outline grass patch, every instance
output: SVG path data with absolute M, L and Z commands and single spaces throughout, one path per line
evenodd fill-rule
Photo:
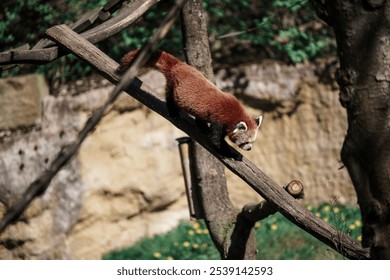
M 188 222 L 182 222 L 177 228 L 163 235 L 156 236 L 150 239 L 143 239 L 132 247 L 123 250 L 115 251 L 109 253 L 102 258 L 120 260 L 126 259 L 137 260 L 169 259 L 186 260 L 198 260 L 219 259 L 219 254 L 212 242 L 207 229 L 203 222 L 190 223 Z M 284 260 L 299 259 L 303 260 L 318 259 L 343 259 L 343 256 L 339 254 L 290 222 L 280 214 L 278 213 L 256 223 L 255 229 L 256 239 L 258 247 L 258 259 L 271 259 Z M 345 233 L 358 240 L 361 240 L 361 218 L 359 209 L 340 205 L 335 205 L 327 203 L 316 207 L 308 204 L 307 208 L 316 215 L 340 230 L 341 232 Z

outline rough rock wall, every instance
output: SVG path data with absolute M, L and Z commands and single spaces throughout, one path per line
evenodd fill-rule
M 129 246 L 141 238 L 164 232 L 176 226 L 179 220 L 188 218 L 188 214 L 176 138 L 184 135 L 158 115 L 144 108 L 124 94 L 99 126 L 86 140 L 77 156 L 57 175 L 44 195 L 33 202 L 20 221 L 9 227 L 0 237 L 0 259 L 98 259 L 108 251 Z M 354 204 L 356 199 L 346 171 L 340 168 L 339 152 L 346 128 L 345 114 L 337 99 L 338 93 L 329 86 L 319 83 L 312 65 L 305 65 L 297 68 L 272 63 L 262 66 L 247 66 L 227 72 L 220 72 L 218 76 L 219 86 L 226 89 L 233 88 L 255 116 L 262 112 L 265 117 L 258 140 L 253 150 L 245 153 L 275 181 L 282 185 L 296 178 L 304 182 L 306 193 L 305 203 L 315 203 L 332 200 L 335 196 L 339 202 Z M 32 180 L 45 169 L 61 146 L 72 140 L 83 125 L 89 113 L 102 104 L 112 87 L 107 84 L 98 89 L 83 92 L 75 96 L 68 95 L 50 96 L 35 86 L 32 90 L 30 104 L 43 104 L 35 107 L 33 127 L 30 122 L 25 124 L 28 128 L 21 129 L 19 119 L 15 122 L 7 121 L 7 130 L 0 131 L 0 214 L 21 195 Z M 237 207 L 262 199 L 233 174 L 228 173 L 228 185 L 231 198 Z M 3 80 L 0 85 L 0 109 L 2 100 L 15 103 L 16 113 L 21 101 L 9 89 L 3 90 L 2 83 L 11 86 L 16 83 Z M 142 79 L 162 91 L 163 78 L 154 72 Z M 9 120 L 12 114 L 12 110 L 7 112 Z

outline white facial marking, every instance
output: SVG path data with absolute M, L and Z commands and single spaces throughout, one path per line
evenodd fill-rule
M 261 125 L 263 120 L 263 116 L 261 115 L 255 119 L 256 123 L 257 123 L 257 127 L 261 127 L 259 126 Z
M 233 129 L 233 134 L 237 133 L 240 130 L 244 131 L 245 133 L 248 129 L 247 124 L 244 122 L 242 121 L 240 122 L 236 125 L 234 131 Z
M 260 117 L 255 118 L 256 125 L 257 125 L 254 129 L 248 130 L 248 128 L 247 124 L 243 121 L 239 122 L 235 127 L 233 131 L 229 136 L 231 141 L 233 142 L 240 148 L 246 151 L 250 151 L 252 149 L 253 143 L 256 139 L 257 138 L 258 130 L 263 120 L 263 116 L 258 116 Z

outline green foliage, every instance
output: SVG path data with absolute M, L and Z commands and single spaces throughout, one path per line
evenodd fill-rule
M 296 63 L 305 61 L 317 56 L 320 52 L 324 50 L 330 43 L 330 39 L 327 37 L 321 38 L 317 38 L 303 31 L 301 31 L 296 27 L 291 27 L 285 30 L 280 30 L 276 39 L 272 40 L 269 44 L 277 50 L 281 52 L 286 53 L 292 62 Z
M 166 234 L 157 236 L 150 239 L 144 239 L 131 248 L 112 252 L 104 256 L 104 259 L 139 259 L 143 260 L 154 259 L 176 259 L 183 260 L 194 259 L 198 260 L 211 259 L 219 259 L 219 254 L 215 248 L 205 227 L 204 223 L 191 223 L 183 222 L 174 230 Z M 332 250 L 309 234 L 294 225 L 280 214 L 276 214 L 256 223 L 255 230 L 256 239 L 258 247 L 258 259 L 341 259 L 344 257 Z M 335 205 L 327 203 L 316 207 L 309 205 L 306 207 L 316 215 L 348 235 L 359 240 L 361 239 L 361 218 L 359 209 L 340 205 Z
M 262 51 L 265 57 L 275 58 L 294 63 L 312 59 L 327 52 L 332 47 L 329 29 L 319 21 L 306 0 L 274 0 L 270 1 L 228 0 L 204 0 L 204 6 L 209 15 L 208 24 L 212 43 L 221 42 L 217 44 L 212 44 L 214 48 L 213 52 L 219 52 L 238 44 L 245 44 Z M 58 1 L 32 0 L 17 0 L 0 2 L 0 51 L 4 51 L 25 43 L 33 45 L 38 41 L 48 27 L 57 24 L 74 22 L 86 11 L 102 6 L 107 0 L 86 1 L 70 0 L 65 3 Z M 98 44 L 101 49 L 117 61 L 128 50 L 140 47 L 153 33 L 168 10 L 169 3 L 162 1 L 145 14 L 136 24 L 107 40 Z M 73 57 L 68 57 L 46 65 L 22 68 L 21 72 L 29 72 L 33 69 L 46 75 L 50 83 L 57 81 L 66 81 L 79 78 L 90 74 L 92 70 L 84 64 Z M 166 49 L 177 55 L 181 55 L 182 41 L 180 26 L 177 22 L 160 45 L 160 49 Z M 221 39 L 217 37 L 236 31 L 248 31 L 238 36 Z M 14 69 L 10 72 L 1 75 L 15 75 L 19 70 Z
M 194 223 L 192 224 L 183 222 L 174 230 L 166 234 L 157 236 L 151 239 L 145 239 L 132 248 L 124 250 L 112 252 L 103 257 L 106 259 L 114 259 L 118 260 L 123 259 L 137 259 L 141 260 L 158 259 L 162 260 L 171 259 L 189 260 L 190 259 L 219 259 L 219 254 L 212 242 L 208 232 L 203 223 Z
M 331 38 L 331 32 L 315 15 L 307 0 L 284 0 L 262 1 L 249 1 L 245 0 L 239 1 L 223 0 L 219 0 L 216 5 L 213 1 L 205 1 L 205 6 L 209 13 L 212 19 L 209 26 L 211 32 L 219 36 L 233 32 L 248 31 L 236 37 L 243 42 L 248 42 L 258 49 L 263 49 L 267 56 L 283 60 L 294 63 L 302 62 L 306 60 L 312 59 L 325 53 L 332 49 Z
M 27 43 L 32 47 L 43 35 L 45 30 L 51 26 L 64 23 L 68 24 L 73 22 L 85 11 L 105 3 L 105 0 L 94 1 L 93 3 L 86 1 L 78 1 L 74 0 L 68 1 L 68 5 L 57 6 L 51 2 L 40 0 L 19 0 L 0 3 L 0 39 L 0 51 L 5 51 Z M 79 78 L 91 72 L 91 68 L 73 56 L 68 56 L 48 64 L 35 67 L 24 67 L 23 69 L 15 68 L 1 73 L 1 77 L 23 73 L 34 71 L 45 75 L 51 85 L 56 80 L 66 81 Z
M 47 27 L 54 23 L 53 18 L 60 18 L 61 15 L 55 11 L 52 7 L 39 0 L 20 0 L 18 1 L 11 1 L 4 7 L 2 7 L 2 11 L 0 14 L 1 19 L 0 34 L 2 39 L 0 42 L 0 48 L 2 51 L 4 47 L 11 46 L 15 46 L 20 43 L 28 43 L 32 44 L 36 39 L 38 34 L 42 33 L 45 29 Z M 34 24 L 29 23 L 30 19 L 34 19 Z
M 259 253 L 258 254 L 258 259 L 302 259 L 306 260 L 313 259 L 344 259 L 342 256 L 322 243 L 306 232 L 292 224 L 280 214 L 276 214 L 256 224 L 256 235 Z M 312 212 L 317 216 L 333 226 L 342 232 L 358 240 L 361 240 L 361 218 L 359 209 L 341 205 L 337 205 L 326 203 L 316 207 L 309 205 L 307 206 L 308 210 Z

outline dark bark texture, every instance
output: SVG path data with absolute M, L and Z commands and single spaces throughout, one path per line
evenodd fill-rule
M 197 195 L 200 200 L 201 209 L 204 218 L 209 229 L 210 235 L 220 253 L 222 259 L 255 259 L 257 251 L 253 231 L 254 223 L 249 222 L 243 217 L 239 219 L 233 205 L 228 196 L 226 180 L 223 164 L 205 149 L 197 143 L 192 143 L 190 150 L 190 157 L 192 185 L 197 191 Z M 185 52 L 187 63 L 195 67 L 205 75 L 211 82 L 215 82 L 212 66 L 205 15 L 201 0 L 188 0 L 184 6 L 182 12 L 182 18 Z
M 333 27 L 337 42 L 340 67 L 336 75 L 340 88 L 340 102 L 347 109 L 349 126 L 341 152 L 341 158 L 348 170 L 356 191 L 363 221 L 363 246 L 370 248 L 371 259 L 390 259 L 390 0 L 353 0 L 349 1 L 339 0 L 332 0 L 324 1 L 312 0 L 319 16 Z

